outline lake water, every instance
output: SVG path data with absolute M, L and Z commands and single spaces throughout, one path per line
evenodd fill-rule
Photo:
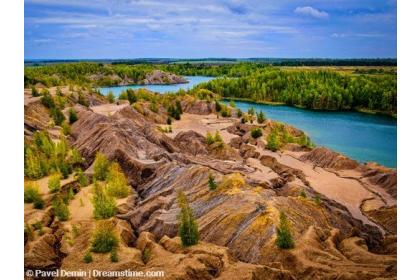
M 175 92 L 181 89 L 187 90 L 191 88 L 200 83 L 206 82 L 214 79 L 214 77 L 200 76 L 183 76 L 190 82 L 181 84 L 161 85 L 133 85 L 125 86 L 103 87 L 99 88 L 99 91 L 104 95 L 109 94 L 107 93 L 111 92 L 117 97 L 124 91 L 130 88 L 134 90 L 141 88 L 145 88 L 155 92 L 161 93 L 170 92 Z
M 276 120 L 290 124 L 306 132 L 317 146 L 324 146 L 333 149 L 361 162 L 374 161 L 388 167 L 396 167 L 397 163 L 397 120 L 390 117 L 366 114 L 355 112 L 336 112 L 314 111 L 285 106 L 257 104 L 237 101 L 235 105 L 245 113 L 251 105 L 258 113 L 261 109 L 268 118 Z
M 374 161 L 388 167 L 396 167 L 397 163 L 397 122 L 394 118 L 353 112 L 336 112 L 314 111 L 285 106 L 267 105 L 244 102 L 237 102 L 236 105 L 245 113 L 251 105 L 258 111 L 262 110 L 266 115 L 269 118 L 290 124 L 306 132 L 311 138 L 316 145 L 328 147 L 361 162 Z M 105 95 L 111 91 L 117 96 L 122 92 L 130 88 L 135 89 L 142 88 L 146 88 L 152 91 L 161 93 L 170 92 L 175 92 L 182 88 L 186 90 L 200 83 L 214 79 L 213 77 L 199 76 L 184 76 L 190 83 L 170 85 L 134 85 L 128 86 L 106 87 L 99 88 L 100 92 Z

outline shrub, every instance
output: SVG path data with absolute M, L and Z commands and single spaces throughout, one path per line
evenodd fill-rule
M 105 219 L 113 217 L 116 213 L 117 208 L 116 207 L 116 202 L 114 198 L 110 196 L 104 191 L 102 186 L 97 182 L 95 182 L 94 187 L 94 194 L 92 199 L 92 203 L 94 208 L 93 213 L 95 219 Z
M 89 107 L 89 102 L 85 96 L 82 92 L 79 92 L 78 97 L 78 103 L 84 106 Z
M 178 216 L 179 222 L 179 229 L 178 229 L 182 244 L 185 247 L 197 244 L 199 239 L 199 235 L 197 222 L 195 221 L 193 211 L 188 204 L 185 194 L 181 191 L 178 195 L 178 204 L 181 210 L 179 217 Z
M 236 108 L 236 104 L 235 104 L 234 100 L 230 100 L 229 104 L 232 108 Z
M 146 247 L 143 251 L 142 254 L 142 260 L 144 264 L 147 264 L 150 259 L 151 255 L 151 253 L 150 249 Z
M 107 175 L 108 170 L 110 165 L 110 163 L 105 155 L 99 152 L 96 155 L 94 163 L 93 162 L 94 176 L 93 174 L 94 179 L 101 180 L 105 180 Z
M 111 262 L 118 262 L 119 260 L 117 250 L 114 248 L 115 249 L 111 250 L 110 258 Z
M 86 263 L 90 263 L 94 260 L 93 259 L 92 255 L 90 251 L 87 251 L 84 256 L 83 259 L 84 262 Z
M 216 112 L 219 112 L 223 109 L 222 108 L 221 104 L 217 101 L 215 103 L 215 108 Z
M 36 197 L 34 201 L 33 205 L 35 209 L 43 209 L 44 207 L 44 201 L 41 196 L 37 197 Z
M 293 237 L 290 231 L 289 224 L 287 217 L 282 211 L 280 214 L 280 223 L 278 228 L 277 229 L 277 238 L 276 243 L 279 248 L 285 249 L 289 249 L 294 247 L 294 244 Z
M 37 154 L 33 149 L 29 148 L 25 148 L 24 159 L 24 173 L 26 177 L 33 179 L 37 179 L 42 177 L 45 175 L 45 171 L 43 167 L 42 166 L 41 157 L 37 155 Z
M 244 117 L 241 118 L 241 123 L 244 124 L 247 122 L 246 118 Z
M 39 197 L 40 197 L 39 189 L 39 185 L 35 182 L 27 182 L 29 183 L 25 184 L 24 193 L 24 202 L 27 203 L 33 203 Z
M 109 252 L 118 247 L 119 240 L 114 230 L 114 227 L 112 223 L 108 221 L 101 221 L 97 223 L 97 224 L 92 237 L 91 246 L 91 251 L 98 253 L 105 253 Z
M 152 112 L 157 113 L 158 113 L 158 106 L 156 102 L 154 101 L 150 103 L 149 108 Z
M 208 185 L 210 190 L 216 190 L 217 186 L 217 185 L 215 181 L 215 177 L 210 173 L 208 177 Z
M 280 141 L 278 136 L 276 132 L 277 131 L 271 131 L 267 138 L 267 143 L 266 148 L 274 152 L 278 150 L 280 145 Z
M 260 110 L 260 111 L 257 115 L 257 122 L 261 124 L 262 123 L 266 120 L 265 114 Z
M 83 157 L 81 155 L 78 150 L 74 148 L 70 150 L 70 154 L 69 163 L 74 166 L 75 165 L 83 164 L 85 161 Z
M 48 182 L 48 186 L 50 193 L 54 193 L 60 191 L 61 189 L 61 184 L 60 182 L 61 176 L 59 173 L 55 173 L 55 174 L 50 175 Z
M 177 111 L 181 114 L 183 113 L 182 106 L 181 107 L 181 102 L 178 100 L 176 100 L 176 102 L 175 106 Z
M 318 195 L 317 193 L 314 199 L 315 204 L 318 206 L 320 206 L 322 203 L 319 193 Z
M 129 88 L 126 92 L 127 92 L 127 98 L 130 104 L 132 104 L 136 102 L 137 102 L 137 98 L 134 91 L 133 90 Z
M 240 118 L 241 118 L 243 114 L 241 110 L 239 109 L 237 109 L 237 117 Z
M 112 92 L 109 92 L 106 97 L 107 97 L 107 99 L 109 103 L 113 103 L 115 102 L 115 98 Z
M 69 217 L 70 213 L 68 208 L 61 197 L 56 197 L 53 202 L 52 205 L 55 217 L 60 221 L 65 221 L 69 219 Z
M 221 112 L 222 117 L 231 117 L 231 113 L 230 109 L 226 106 L 223 106 Z
M 41 103 L 46 107 L 50 109 L 55 108 L 55 104 L 53 98 L 49 92 L 47 91 L 49 90 L 45 91 L 43 89 L 42 94 Z
M 27 223 L 25 223 L 24 230 L 24 235 L 26 235 L 27 239 L 31 241 L 32 240 L 34 239 L 34 232 L 32 227 Z
M 62 130 L 64 135 L 69 135 L 71 132 L 71 128 L 69 124 L 67 122 L 63 121 L 61 124 Z
M 302 189 L 300 192 L 299 196 L 303 198 L 307 198 L 306 192 Z
M 166 121 L 167 125 L 171 125 L 172 123 L 172 119 L 169 115 Z
M 87 187 L 85 186 L 89 185 L 89 181 L 88 178 L 80 168 L 77 170 L 76 171 L 76 176 L 77 180 L 81 187 Z
M 119 100 L 128 100 L 128 98 L 127 91 L 126 93 L 125 91 L 121 93 L 118 97 Z
M 59 108 L 58 108 L 55 107 L 50 109 L 50 114 L 54 121 L 55 125 L 59 125 L 65 120 L 65 116 L 64 115 Z
M 129 195 L 131 190 L 130 188 L 127 180 L 118 163 L 114 162 L 110 165 L 109 169 L 106 182 L 107 184 L 106 190 L 108 194 L 114 197 L 120 198 L 124 198 L 128 196 Z
M 210 145 L 214 143 L 215 141 L 213 135 L 208 131 L 206 135 L 206 144 Z
M 263 133 L 261 128 L 255 128 L 251 130 L 251 136 L 255 139 L 261 137 Z
M 31 89 L 31 93 L 33 97 L 37 97 L 41 95 L 39 93 L 35 86 L 32 86 Z
M 214 138 L 214 141 L 217 142 L 223 143 L 223 139 L 222 138 L 219 131 L 216 131 Z
M 248 110 L 248 114 L 252 116 L 256 115 L 255 114 L 255 111 L 253 107 L 250 107 Z
M 78 120 L 78 116 L 74 108 L 70 108 L 69 111 L 69 123 L 72 124 Z

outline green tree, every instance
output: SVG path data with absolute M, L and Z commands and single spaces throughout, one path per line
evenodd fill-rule
M 97 152 L 94 163 L 93 164 L 94 176 L 93 174 L 94 179 L 101 180 L 105 180 L 107 175 L 110 164 L 110 163 L 106 156 L 100 152 Z
M 62 198 L 59 196 L 58 196 L 53 200 L 52 204 L 52 208 L 55 216 L 60 221 L 67 221 L 69 218 L 70 214 L 69 210 L 67 206 L 64 202 Z
M 108 92 L 107 96 L 106 96 L 109 103 L 113 103 L 115 102 L 115 98 L 114 94 L 110 91 L 111 92 Z
M 260 111 L 257 115 L 257 122 L 261 124 L 262 123 L 266 120 L 265 114 L 260 110 Z
M 48 187 L 50 192 L 53 193 L 57 192 L 61 190 L 61 184 L 60 182 L 61 178 L 61 174 L 59 173 L 55 173 L 50 176 L 48 182 Z
M 31 93 L 33 97 L 37 97 L 41 95 L 39 93 L 35 86 L 32 86 L 31 89 Z
M 94 185 L 94 194 L 92 199 L 92 203 L 94 208 L 93 213 L 95 219 L 107 219 L 112 217 L 116 214 L 117 210 L 116 206 L 116 202 L 114 198 L 106 193 L 101 185 L 97 182 L 95 182 Z
M 213 174 L 210 173 L 208 177 L 208 185 L 210 190 L 216 190 L 217 186 L 216 182 L 215 181 L 215 176 L 214 178 Z
M 280 141 L 278 135 L 278 133 L 274 130 L 272 130 L 267 137 L 267 143 L 266 148 L 274 152 L 278 150 L 280 146 Z
M 255 139 L 260 137 L 264 134 L 263 133 L 261 128 L 255 128 L 251 130 L 251 136 Z
M 182 244 L 185 247 L 197 244 L 199 239 L 199 235 L 197 222 L 195 220 L 193 212 L 188 203 L 185 194 L 182 192 L 178 192 L 178 204 L 180 208 L 179 221 L 179 227 L 178 231 L 181 238 Z
M 277 229 L 277 236 L 276 243 L 279 248 L 285 249 L 289 249 L 294 247 L 294 242 L 293 237 L 291 233 L 288 219 L 284 212 L 280 212 L 280 223 Z
M 131 190 L 130 188 L 127 180 L 118 163 L 114 162 L 110 165 L 109 170 L 107 175 L 106 184 L 106 190 L 108 194 L 114 197 L 119 198 L 124 198 L 128 196 L 130 194 Z
M 98 253 L 105 253 L 110 252 L 118 247 L 119 243 L 119 239 L 113 225 L 111 221 L 99 221 L 97 224 L 93 233 L 91 244 L 91 251 Z
M 69 123 L 72 124 L 78 120 L 78 116 L 74 108 L 70 108 L 69 111 Z

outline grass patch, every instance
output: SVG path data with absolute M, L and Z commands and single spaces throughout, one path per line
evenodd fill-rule
M 103 187 L 97 182 L 95 182 L 94 187 L 94 195 L 92 199 L 92 203 L 94 208 L 93 211 L 93 215 L 95 219 L 107 219 L 112 217 L 116 214 L 117 210 L 116 206 L 116 202 L 114 198 L 106 193 Z
M 118 247 L 119 241 L 116 232 L 115 234 L 114 226 L 111 222 L 107 221 L 101 221 L 97 223 L 97 224 L 92 237 L 91 246 L 91 251 L 98 253 L 105 253 L 109 252 Z

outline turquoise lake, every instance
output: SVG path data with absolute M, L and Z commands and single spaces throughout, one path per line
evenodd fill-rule
M 161 85 L 133 85 L 125 86 L 103 87 L 99 88 L 99 91 L 104 95 L 109 94 L 107 93 L 111 92 L 117 97 L 124 91 L 130 88 L 134 90 L 136 89 L 145 88 L 155 92 L 161 93 L 170 92 L 175 92 L 181 89 L 187 90 L 191 88 L 200 83 L 206 82 L 214 79 L 214 77 L 200 76 L 183 76 L 190 82 L 181 84 Z
M 344 154 L 360 162 L 374 161 L 388 167 L 397 167 L 397 120 L 390 117 L 354 112 L 336 112 L 314 111 L 306 110 L 287 106 L 258 104 L 236 101 L 236 106 L 245 112 L 252 106 L 258 113 L 261 109 L 268 118 L 290 124 L 306 132 L 317 146 L 324 146 Z
M 355 112 L 338 112 L 312 111 L 286 106 L 257 104 L 237 101 L 236 106 L 245 112 L 252 106 L 257 111 L 262 110 L 266 115 L 269 118 L 290 124 L 306 132 L 317 146 L 325 146 L 361 162 L 374 161 L 388 167 L 397 167 L 397 120 L 390 117 L 366 114 Z M 117 96 L 123 91 L 129 88 L 133 89 L 144 88 L 161 93 L 170 92 L 174 92 L 180 89 L 188 89 L 200 83 L 213 79 L 213 77 L 195 76 L 185 76 L 189 83 L 172 85 L 140 85 L 109 87 L 99 88 L 100 92 L 105 95 L 111 91 Z

